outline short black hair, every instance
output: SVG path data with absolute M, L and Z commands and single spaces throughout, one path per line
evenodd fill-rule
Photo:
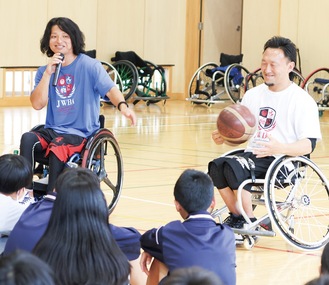
M 55 285 L 57 282 L 55 275 L 53 271 L 49 265 L 34 255 L 32 253 L 20 250 L 17 250 L 8 255 L 0 257 L 0 284 L 5 285 L 11 285 L 15 284 L 20 285 Z
M 40 48 L 41 52 L 45 54 L 49 57 L 53 56 L 54 52 L 50 49 L 49 44 L 51 32 L 52 27 L 56 25 L 63 31 L 69 35 L 71 40 L 74 54 L 77 55 L 81 53 L 85 53 L 85 39 L 84 35 L 77 24 L 70 19 L 65 17 L 57 17 L 51 19 L 48 23 L 45 29 L 44 34 L 40 42 Z
M 19 155 L 13 154 L 5 154 L 0 157 L 0 193 L 6 194 L 10 194 L 14 193 L 23 188 L 31 184 L 33 175 L 32 172 L 32 167 L 29 161 L 24 157 Z
M 284 37 L 278 36 L 274 36 L 271 38 L 265 43 L 264 48 L 264 53 L 267 48 L 278 48 L 282 50 L 284 54 L 288 59 L 296 64 L 297 56 L 297 52 L 296 45 L 289 39 Z
M 214 194 L 214 186 L 212 181 L 210 177 L 206 173 L 196 170 L 191 169 L 187 169 L 181 174 L 176 183 L 174 189 L 174 194 L 175 200 L 179 202 L 182 207 L 189 213 L 203 210 L 207 210 L 211 204 Z

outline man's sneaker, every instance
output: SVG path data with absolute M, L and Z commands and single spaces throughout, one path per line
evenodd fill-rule
M 228 217 L 225 219 L 223 223 L 226 224 L 232 228 L 236 228 L 238 229 L 243 228 L 243 226 L 245 223 L 246 222 L 243 216 L 241 215 L 237 216 L 231 213 L 230 213 Z

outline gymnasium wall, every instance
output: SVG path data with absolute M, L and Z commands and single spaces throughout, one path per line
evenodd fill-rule
M 244 65 L 249 69 L 256 69 L 260 64 L 262 50 L 263 46 L 267 39 L 274 35 L 279 35 L 287 37 L 294 41 L 300 52 L 301 60 L 301 70 L 304 77 L 314 70 L 320 67 L 329 67 L 329 60 L 328 51 L 329 39 L 327 34 L 327 30 L 329 26 L 329 19 L 328 15 L 329 7 L 329 1 L 325 0 L 244 0 L 243 17 L 242 50 L 244 54 Z
M 184 94 L 185 54 L 185 39 L 186 5 L 188 0 L 40 0 L 0 0 L 0 34 L 1 38 L 0 53 L 0 66 L 38 66 L 46 63 L 46 59 L 39 50 L 39 41 L 42 35 L 46 24 L 50 18 L 57 16 L 66 16 L 72 18 L 80 26 L 86 37 L 86 49 L 97 49 L 97 57 L 101 60 L 110 61 L 116 50 L 134 50 L 143 58 L 159 64 L 174 64 L 173 72 L 172 93 Z M 329 66 L 327 29 L 329 25 L 329 0 L 244 0 L 242 34 L 242 52 L 244 56 L 244 65 L 251 70 L 255 69 L 259 66 L 263 44 L 271 35 L 280 35 L 289 37 L 296 43 L 301 55 L 302 72 L 305 76 L 313 70 L 321 66 Z

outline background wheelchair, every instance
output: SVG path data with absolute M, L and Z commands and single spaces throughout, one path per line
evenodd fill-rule
M 261 70 L 259 67 L 258 69 L 257 69 L 249 74 L 248 75 L 246 79 L 245 90 L 246 91 L 250 88 L 262 84 L 264 81 Z M 304 82 L 305 80 L 301 73 L 296 69 L 294 69 L 289 75 L 291 81 L 292 81 L 303 88 Z
M 230 55 L 222 53 L 220 55 L 220 66 L 213 62 L 207 63 L 198 68 L 196 72 L 193 75 L 188 88 L 189 97 L 188 100 L 196 104 L 205 104 L 209 106 L 215 103 L 221 103 L 226 100 L 230 100 L 234 103 L 239 102 L 243 95 L 245 90 L 244 86 L 246 82 L 245 80 L 249 72 L 246 68 L 241 65 L 243 55 Z
M 122 60 L 112 64 L 104 61 L 100 61 L 106 71 L 114 82 L 115 82 L 118 88 L 122 93 L 126 102 L 135 92 L 137 87 L 138 79 L 138 72 L 135 66 L 131 62 L 124 60 Z M 112 105 L 107 96 L 104 100 L 103 98 L 102 101 L 108 104 Z
M 92 135 L 88 140 L 84 150 L 80 153 L 76 153 L 71 157 L 67 163 L 67 167 L 82 167 L 87 168 L 94 172 L 98 177 L 101 183 L 101 188 L 106 198 L 108 204 L 109 214 L 113 211 L 118 202 L 122 190 L 123 178 L 123 162 L 119 146 L 112 132 L 104 127 L 104 117 L 102 114 L 100 117 L 101 128 Z M 41 180 L 35 180 L 33 184 L 33 190 L 40 193 L 46 191 L 48 170 L 48 159 L 44 157 L 44 153 L 35 153 L 34 156 L 35 161 L 34 164 L 34 170 L 42 168 L 43 174 Z M 43 125 L 38 125 L 31 130 L 37 130 Z
M 123 68 L 122 64 L 127 65 L 127 61 L 136 68 L 129 68 L 132 70 L 129 74 L 132 78 L 130 81 L 136 84 L 134 92 L 136 95 L 133 99 L 133 104 L 136 104 L 140 101 L 145 101 L 147 105 L 152 103 L 156 103 L 163 100 L 164 104 L 169 98 L 166 93 L 167 87 L 164 68 L 155 64 L 149 61 L 146 61 L 139 57 L 135 52 L 131 51 L 124 52 L 116 51 L 115 56 L 111 60 L 114 62 L 113 65 L 117 70 L 122 78 L 124 74 L 128 75 L 128 72 L 123 72 Z M 125 70 L 128 70 L 127 66 Z M 125 77 L 128 79 L 128 76 Z
M 302 85 L 302 89 L 303 87 L 312 97 L 316 102 L 317 103 L 320 114 L 321 116 L 325 110 L 329 110 L 329 68 L 322 67 L 315 70 L 308 75 L 304 81 Z
M 275 159 L 270 166 L 264 179 L 248 179 L 242 183 L 237 191 L 237 197 L 239 208 L 242 209 L 242 214 L 247 222 L 242 229 L 233 229 L 235 233 L 238 237 L 237 244 L 243 244 L 245 248 L 249 249 L 253 247 L 258 237 L 263 236 L 268 237 L 272 237 L 276 235 L 277 230 L 286 241 L 286 242 L 298 249 L 309 251 L 322 248 L 329 240 L 329 185 L 326 177 L 317 166 L 308 158 L 304 156 L 294 157 L 286 156 L 282 156 Z M 257 217 L 256 222 L 251 222 L 242 207 L 242 189 L 249 183 L 252 187 L 252 202 L 254 211 Z M 222 215 L 227 212 L 227 207 L 213 211 L 212 215 L 219 218 L 222 223 Z M 223 156 L 234 155 L 244 150 L 239 149 L 224 154 Z

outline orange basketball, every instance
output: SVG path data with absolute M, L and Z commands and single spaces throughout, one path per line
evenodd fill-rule
M 239 104 L 234 104 L 224 108 L 220 113 L 217 120 L 217 128 L 221 136 L 222 136 L 226 143 L 236 145 L 241 144 L 247 141 L 251 137 L 252 137 L 256 129 L 256 121 L 255 117 L 246 106 Z

